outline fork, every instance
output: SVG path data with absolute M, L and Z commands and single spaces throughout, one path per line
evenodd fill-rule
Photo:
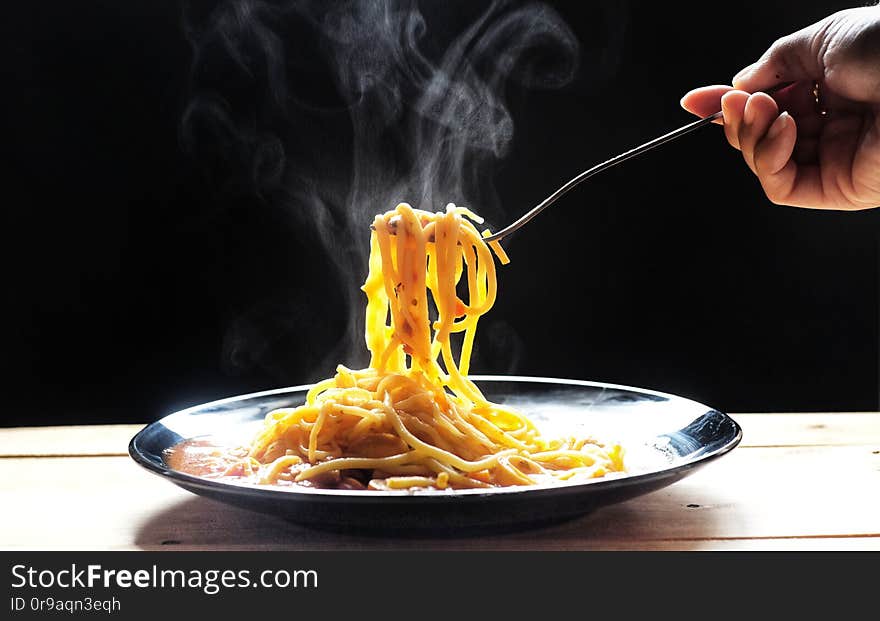
M 711 115 L 700 119 L 663 135 L 618 155 L 582 172 L 563 185 L 539 204 L 509 225 L 495 233 L 483 238 L 487 242 L 496 241 L 508 236 L 522 227 L 544 210 L 586 179 L 655 148 L 699 129 L 723 117 L 722 110 Z M 771 95 L 793 84 L 793 82 L 785 82 L 765 90 L 766 94 Z

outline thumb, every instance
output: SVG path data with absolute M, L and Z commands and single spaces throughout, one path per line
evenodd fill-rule
M 778 40 L 764 53 L 758 61 L 740 71 L 733 79 L 732 83 L 735 89 L 753 92 L 766 89 L 783 82 L 822 78 L 824 70 L 820 54 L 824 20 Z

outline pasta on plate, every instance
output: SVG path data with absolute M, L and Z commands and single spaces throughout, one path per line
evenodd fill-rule
M 596 478 L 624 471 L 623 450 L 619 444 L 605 444 L 588 437 L 545 438 L 529 418 L 511 408 L 490 402 L 467 376 L 479 318 L 492 308 L 497 292 L 495 253 L 502 264 L 509 261 L 497 241 L 487 244 L 475 225 L 483 220 L 466 208 L 449 204 L 444 212 L 430 213 L 400 203 L 394 210 L 376 216 L 372 226 L 369 272 L 362 288 L 366 295 L 366 343 L 372 358 L 368 368 L 355 371 L 340 365 L 335 375 L 311 387 L 302 406 L 272 410 L 249 446 L 225 454 L 204 450 L 199 460 L 184 462 L 201 464 L 199 474 L 258 484 L 380 490 L 445 490 L 562 483 Z

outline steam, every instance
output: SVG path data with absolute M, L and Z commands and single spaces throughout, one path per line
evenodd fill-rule
M 506 81 L 514 81 L 528 87 L 558 87 L 568 82 L 576 70 L 577 44 L 571 32 L 551 8 L 533 4 L 514 9 L 496 1 L 461 34 L 453 39 L 435 62 L 421 51 L 420 44 L 427 31 L 426 23 L 414 5 L 393 5 L 389 3 L 357 3 L 346 5 L 343 14 L 331 13 L 326 20 L 329 57 L 334 61 L 339 88 L 348 103 L 355 135 L 354 176 L 347 205 L 350 213 L 358 217 L 371 216 L 373 211 L 363 209 L 364 204 L 393 207 L 392 203 L 404 198 L 421 209 L 437 209 L 452 201 L 472 205 L 484 212 L 498 203 L 485 197 L 491 163 L 507 155 L 513 136 L 513 121 L 504 102 Z M 394 153 L 388 149 L 388 139 L 396 142 Z M 553 56 L 556 63 L 547 63 L 547 56 Z
M 193 46 L 192 95 L 182 118 L 182 138 L 195 157 L 205 165 L 218 192 L 230 197 L 258 198 L 264 205 L 287 208 L 293 228 L 321 242 L 336 280 L 335 287 L 351 314 L 335 347 L 316 368 L 316 376 L 325 375 L 338 360 L 358 367 L 366 363 L 363 341 L 363 294 L 358 290 L 365 277 L 369 224 L 374 216 L 405 201 L 420 209 L 440 210 L 449 202 L 469 206 L 495 224 L 507 222 L 491 183 L 493 166 L 510 151 L 515 127 L 506 100 L 512 89 L 558 88 L 570 82 L 578 68 L 578 41 L 559 15 L 549 5 L 498 1 L 480 7 L 463 28 L 450 33 L 447 13 L 474 12 L 473 3 L 418 3 L 394 0 L 361 2 L 227 0 L 205 14 L 188 13 L 189 36 Z M 231 359 L 265 360 L 278 331 L 290 329 L 289 318 L 279 327 L 247 319 L 281 315 L 267 311 L 274 297 L 254 302 L 261 309 L 231 321 L 226 347 Z M 518 344 L 514 335 L 490 341 Z M 289 317 L 304 314 L 290 308 Z M 278 369 L 282 382 L 291 379 Z

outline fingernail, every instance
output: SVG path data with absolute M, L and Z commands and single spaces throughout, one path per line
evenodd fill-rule
M 787 112 L 783 112 L 771 125 L 767 133 L 767 138 L 773 140 L 781 134 L 788 122 L 790 116 Z
M 680 101 L 680 105 L 684 108 L 686 109 L 685 106 L 685 100 L 690 96 L 697 91 L 702 90 L 700 89 L 704 87 L 699 87 L 690 90 L 681 97 Z
M 746 103 L 743 116 L 743 121 L 746 125 L 750 125 L 754 122 L 756 113 L 754 106 L 751 102 L 751 95 Z

